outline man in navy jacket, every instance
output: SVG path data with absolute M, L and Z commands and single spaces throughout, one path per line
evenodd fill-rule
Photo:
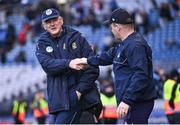
M 36 55 L 43 69 L 47 75 L 47 84 L 48 102 L 49 112 L 55 116 L 54 124 L 64 124 L 79 123 L 79 119 L 84 109 L 88 109 L 92 107 L 98 105 L 102 105 L 97 94 L 95 83 L 95 81 L 98 77 L 99 73 L 99 67 L 95 66 L 88 67 L 87 70 L 79 70 L 84 67 L 81 65 L 76 65 L 77 58 L 88 57 L 93 55 L 93 52 L 91 48 L 85 38 L 81 36 L 79 32 L 71 28 L 67 27 L 63 25 L 63 19 L 60 14 L 56 9 L 51 8 L 44 11 L 42 15 L 42 22 L 43 26 L 46 31 L 40 36 L 37 42 Z M 71 69 L 71 67 L 76 66 L 77 70 Z
M 122 9 L 117 9 L 112 12 L 111 18 L 105 22 L 110 24 L 112 33 L 113 33 L 115 38 L 119 40 L 119 44 L 112 48 L 107 52 L 100 55 L 89 57 L 91 58 L 84 58 L 81 60 L 76 60 L 77 64 L 88 64 L 92 66 L 104 65 L 108 65 L 113 64 L 113 69 L 115 77 L 115 92 L 118 105 L 117 111 L 119 118 L 125 118 L 125 122 L 129 124 L 147 124 L 149 116 L 152 111 L 154 104 L 154 100 L 156 97 L 157 92 L 155 90 L 155 86 L 152 80 L 152 69 L 153 71 L 152 62 L 152 53 L 151 49 L 143 37 L 134 30 L 134 26 L 133 21 L 129 13 Z

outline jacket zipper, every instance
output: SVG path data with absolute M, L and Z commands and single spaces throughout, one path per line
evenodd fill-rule
M 62 82 L 63 86 L 66 86 L 65 90 L 66 88 L 65 94 L 66 92 L 67 102 L 67 109 L 69 109 L 70 108 L 69 103 L 68 89 L 67 87 L 66 80 L 66 74 L 64 74 L 62 78 Z M 60 57 L 62 57 L 61 55 L 62 55 L 59 48 L 60 47 L 59 44 L 60 39 L 57 40 L 59 41 L 53 40 L 55 43 L 55 45 L 59 54 Z M 62 58 L 60 58 L 60 59 L 61 59 Z M 64 79 L 64 77 L 65 77 L 65 78 Z

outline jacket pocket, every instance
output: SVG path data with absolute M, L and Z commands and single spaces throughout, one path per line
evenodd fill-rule
M 70 97 L 69 95 L 70 103 L 70 108 L 77 108 L 79 102 L 78 97 L 75 90 L 71 90 L 73 91 L 70 91 Z

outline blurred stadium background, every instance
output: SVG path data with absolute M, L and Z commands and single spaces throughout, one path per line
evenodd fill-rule
M 43 30 L 41 27 L 41 15 L 42 11 L 48 8 L 58 8 L 64 18 L 66 24 L 71 26 L 81 32 L 83 35 L 95 49 L 98 54 L 109 49 L 114 43 L 112 36 L 109 29 L 101 24 L 104 20 L 108 18 L 111 12 L 115 9 L 119 7 L 127 9 L 132 14 L 136 24 L 136 30 L 145 36 L 149 44 L 152 48 L 153 52 L 154 76 L 154 80 L 157 84 L 156 88 L 158 92 L 159 96 L 149 122 L 152 123 L 168 123 L 163 110 L 163 84 L 168 78 L 169 72 L 173 69 L 180 70 L 180 0 L 0 0 L 0 123 L 14 123 L 11 114 L 13 100 L 21 94 L 25 97 L 27 104 L 31 103 L 36 92 L 42 90 L 46 91 L 46 83 L 45 74 L 38 63 L 34 53 L 35 53 L 36 39 L 37 41 L 39 35 Z M 100 67 L 101 73 L 98 80 L 100 84 L 105 81 L 108 82 L 112 82 L 113 76 L 111 72 L 112 70 L 112 66 L 108 66 L 104 67 Z M 28 107 L 26 119 L 27 123 L 36 123 L 30 108 Z

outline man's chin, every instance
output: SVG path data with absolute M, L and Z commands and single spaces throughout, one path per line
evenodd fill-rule
M 51 32 L 51 35 L 55 37 L 59 36 L 60 33 L 58 32 Z
M 55 29 L 53 30 L 54 29 L 50 30 L 50 33 L 53 37 L 57 37 L 61 34 L 61 30 L 59 29 Z

